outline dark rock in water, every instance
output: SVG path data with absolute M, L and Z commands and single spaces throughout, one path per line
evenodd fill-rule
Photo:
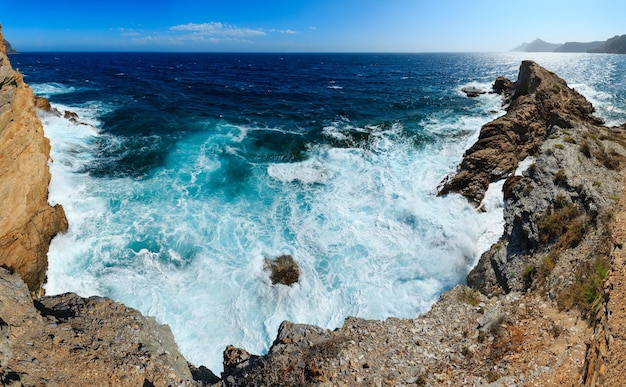
M 297 264 L 291 255 L 282 255 L 274 260 L 266 259 L 265 262 L 264 268 L 271 271 L 270 278 L 273 284 L 279 284 L 290 285 L 298 281 L 300 272 Z
M 462 88 L 462 90 L 468 97 L 473 98 L 477 97 L 482 94 L 484 94 L 487 92 L 486 91 L 479 89 L 475 87 L 464 87 L 466 88 Z
M 65 110 L 64 113 L 63 117 L 73 123 L 78 123 L 78 117 L 79 117 L 77 113 L 71 111 Z

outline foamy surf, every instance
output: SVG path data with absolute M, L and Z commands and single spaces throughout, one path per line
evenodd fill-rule
M 488 217 L 501 218 L 497 210 L 479 213 L 458 196 L 434 197 L 433 188 L 462 151 L 466 141 L 450 145 L 457 149 L 444 151 L 433 147 L 417 150 L 398 124 L 386 129 L 356 128 L 372 133 L 366 147 L 337 148 L 327 145 L 311 146 L 307 160 L 291 163 L 270 163 L 261 168 L 252 166 L 255 183 L 250 197 L 216 197 L 206 192 L 206 184 L 216 180 L 231 156 L 236 158 L 250 128 L 220 127 L 217 138 L 202 134 L 181 142 L 170 156 L 168 164 L 147 179 L 98 179 L 76 171 L 85 162 L 98 131 L 53 116 L 42 116 L 46 131 L 54 146 L 50 201 L 63 203 L 71 225 L 68 233 L 57 237 L 51 245 L 48 293 L 74 291 L 84 296 L 99 294 L 119 299 L 171 326 L 182 351 L 190 361 L 219 369 L 224 345 L 235 344 L 257 353 L 266 352 L 279 324 L 286 319 L 334 329 L 349 315 L 380 319 L 391 316 L 411 317 L 425 311 L 442 291 L 462 281 L 484 246 L 498 236 L 498 222 L 484 220 Z M 291 287 L 272 286 L 263 270 L 263 258 L 291 253 L 302 268 L 301 282 Z M 355 129 L 350 123 L 334 125 L 336 132 Z

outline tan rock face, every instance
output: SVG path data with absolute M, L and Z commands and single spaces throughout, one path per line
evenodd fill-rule
M 537 152 L 547 137 L 547 128 L 552 124 L 559 124 L 563 117 L 600 124 L 600 120 L 592 116 L 594 108 L 584 97 L 574 90 L 569 88 L 561 78 L 531 61 L 523 61 L 511 100 L 506 114 L 482 126 L 478 141 L 466 151 L 458 172 L 443 182 L 439 193 L 443 195 L 453 192 L 459 192 L 475 205 L 479 205 L 490 183 L 505 178 L 517 168 L 518 162 Z M 497 84 L 501 89 L 506 82 L 500 80 Z
M 0 198 L 0 265 L 20 274 L 32 292 L 39 292 L 46 278 L 47 262 L 47 253 L 50 241 L 56 234 L 67 230 L 68 224 L 62 207 L 58 205 L 52 207 L 48 202 L 48 188 L 51 176 L 48 167 L 50 147 L 49 141 L 44 135 L 42 125 L 36 115 L 33 92 L 23 81 L 21 75 L 13 70 L 2 46 L 0 53 Z M 4 38 L 0 30 L 0 39 Z

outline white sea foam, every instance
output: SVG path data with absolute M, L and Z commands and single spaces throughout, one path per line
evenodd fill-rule
M 35 83 L 30 85 L 36 95 L 41 96 L 48 98 L 51 96 L 61 94 L 71 93 L 76 91 L 76 87 L 66 85 L 59 83 L 53 82 L 48 83 L 44 83 L 38 84 Z

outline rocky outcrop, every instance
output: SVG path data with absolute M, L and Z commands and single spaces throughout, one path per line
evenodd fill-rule
M 273 284 L 283 284 L 288 286 L 298 282 L 300 273 L 299 267 L 291 255 L 283 255 L 273 260 L 265 258 L 264 269 L 270 273 L 270 278 Z
M 169 327 L 157 324 L 153 317 L 144 317 L 137 311 L 103 297 L 82 298 L 72 293 L 33 300 L 28 289 L 19 276 L 0 268 L 0 378 L 4 386 L 16 381 L 29 386 L 60 385 L 101 385 L 134 386 L 150 385 L 167 386 L 193 383 L 193 377 L 188 364 L 179 352 Z
M 504 210 L 505 228 L 501 240 L 482 256 L 478 264 L 468 275 L 468 284 L 489 295 L 514 290 L 526 292 L 537 278 L 541 278 L 540 284 L 551 298 L 558 298 L 560 293 L 575 281 L 579 267 L 595 260 L 601 256 L 608 256 L 608 239 L 611 214 L 615 205 L 615 199 L 620 197 L 622 188 L 622 166 L 626 154 L 623 146 L 624 140 L 621 134 L 605 127 L 574 119 L 561 123 L 564 127 L 554 124 L 547 127 L 548 137 L 542 145 L 527 170 L 520 175 L 510 177 L 505 184 L 506 205 Z
M 3 47 L 0 51 L 0 195 L 3 199 L 0 203 L 0 384 L 20 386 L 70 385 L 161 386 L 186 385 L 206 385 L 220 380 L 206 367 L 197 368 L 189 364 L 178 351 L 174 338 L 168 326 L 158 324 L 153 317 L 144 317 L 137 311 L 103 297 L 83 298 L 71 293 L 49 297 L 32 298 L 38 295 L 47 269 L 46 256 L 50 240 L 56 233 L 66 230 L 68 226 L 61 206 L 50 206 L 47 201 L 50 174 L 48 168 L 50 146 L 35 112 L 35 103 L 40 108 L 50 110 L 50 104 L 44 99 L 35 99 L 32 92 L 19 74 L 11 69 Z M 69 120 L 76 119 L 75 113 L 65 112 Z
M 403 319 L 391 318 L 384 321 L 374 321 L 348 317 L 342 327 L 332 331 L 313 326 L 283 322 L 279 329 L 278 335 L 267 355 L 262 357 L 252 355 L 241 349 L 230 347 L 226 350 L 222 386 L 289 385 L 346 386 L 407 385 L 485 385 L 497 381 L 501 385 L 578 385 L 583 378 L 578 370 L 586 352 L 585 338 L 591 333 L 586 323 L 575 319 L 551 306 L 539 297 L 529 297 L 515 292 L 503 297 L 488 299 L 472 289 L 460 286 L 444 294 L 428 313 L 415 319 Z
M 42 125 L 36 115 L 32 90 L 24 83 L 21 75 L 13 70 L 2 46 L 0 50 L 0 177 L 0 198 L 0 265 L 20 274 L 32 292 L 38 292 L 45 281 L 47 266 L 47 252 L 50 241 L 57 233 L 65 231 L 68 227 L 63 208 L 59 205 L 51 206 L 48 202 L 48 186 L 51 178 L 48 167 L 50 146 L 48 139 L 44 137 Z M 0 39 L 3 38 L 0 30 Z
M 479 139 L 471 148 L 467 150 L 456 174 L 443 181 L 438 194 L 443 195 L 453 192 L 460 193 L 476 206 L 480 204 L 490 183 L 506 178 L 515 171 L 519 162 L 529 156 L 536 155 L 549 133 L 548 129 L 551 125 L 574 119 L 589 121 L 599 124 L 600 120 L 592 116 L 594 109 L 590 103 L 576 91 L 568 87 L 565 81 L 531 61 L 524 61 L 520 68 L 518 79 L 514 87 L 510 103 L 506 114 L 484 125 L 481 129 Z

